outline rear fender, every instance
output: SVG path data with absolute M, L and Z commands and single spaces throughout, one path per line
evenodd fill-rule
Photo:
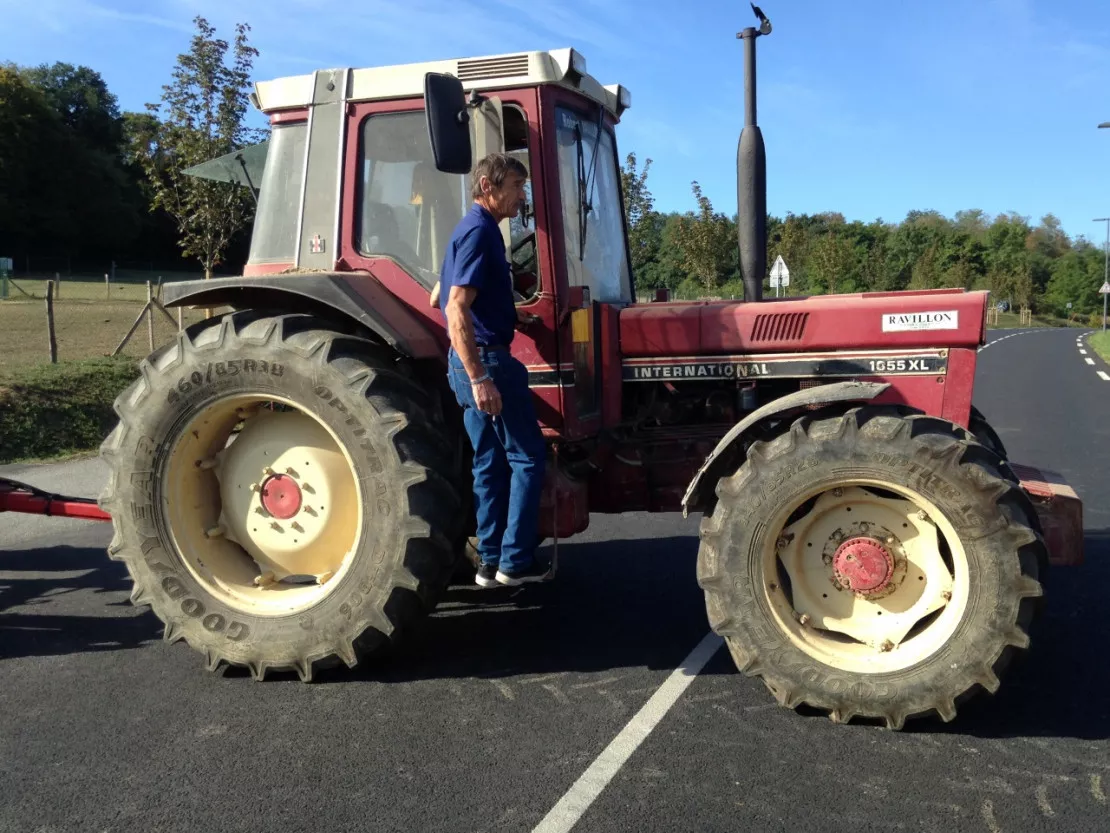
M 226 305 L 236 309 L 265 308 L 314 313 L 325 317 L 347 319 L 368 330 L 401 355 L 414 359 L 437 359 L 445 362 L 446 351 L 430 328 L 411 310 L 371 275 L 344 273 L 299 273 L 254 277 L 235 277 L 188 281 L 165 284 L 162 289 L 164 306 L 190 306 L 213 307 Z
M 687 516 L 690 507 L 697 509 L 703 506 L 703 493 L 705 488 L 713 488 L 722 473 L 721 468 L 729 458 L 728 452 L 767 419 L 795 409 L 845 402 L 872 400 L 890 387 L 889 383 L 846 381 L 807 388 L 776 399 L 755 410 L 732 428 L 719 442 L 692 480 L 682 500 L 683 516 Z

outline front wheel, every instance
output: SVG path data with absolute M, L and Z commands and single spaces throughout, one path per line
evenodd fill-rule
M 717 485 L 718 502 L 703 522 L 698 574 L 713 629 L 724 637 L 740 670 L 761 677 L 781 704 L 793 708 L 805 702 L 843 723 L 856 716 L 881 719 L 889 728 L 901 728 L 907 718 L 935 713 L 947 722 L 955 717 L 957 705 L 979 690 L 994 692 L 1014 650 L 1028 647 L 1028 630 L 1041 591 L 1039 572 L 1045 553 L 1027 498 L 1000 470 L 1000 459 L 958 427 L 938 419 L 866 407 L 833 417 L 803 416 L 778 438 L 753 444 L 741 469 Z
M 388 646 L 433 606 L 449 578 L 463 514 L 452 476 L 454 452 L 434 396 L 421 388 L 392 355 L 366 340 L 333 331 L 327 322 L 305 315 L 267 316 L 246 311 L 196 325 L 142 364 L 142 377 L 116 400 L 120 422 L 101 448 L 111 474 L 100 504 L 112 515 L 115 535 L 108 553 L 125 563 L 134 583 L 132 601 L 149 605 L 164 624 L 167 641 L 183 640 L 205 655 L 212 670 L 226 664 L 248 667 L 257 679 L 271 670 L 292 669 L 307 681 L 317 669 L 342 662 L 350 666 Z

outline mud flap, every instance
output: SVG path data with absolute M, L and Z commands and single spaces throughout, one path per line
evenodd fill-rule
M 1010 462 L 1010 467 L 1018 478 L 1021 487 L 1032 501 L 1040 522 L 1049 554 L 1049 564 L 1056 566 L 1078 566 L 1084 563 L 1084 532 L 1081 500 L 1075 491 L 1058 472 L 1042 468 Z

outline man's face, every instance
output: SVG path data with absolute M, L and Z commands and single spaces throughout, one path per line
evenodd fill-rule
M 525 188 L 526 178 L 517 174 L 510 174 L 503 183 L 501 187 L 494 186 L 486 180 L 484 190 L 491 207 L 499 220 L 511 217 L 517 214 L 526 200 L 526 193 Z

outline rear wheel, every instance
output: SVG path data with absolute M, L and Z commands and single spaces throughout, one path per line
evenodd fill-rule
M 390 645 L 433 606 L 449 578 L 463 515 L 452 476 L 453 449 L 435 401 L 393 357 L 368 341 L 332 331 L 327 323 L 302 314 L 267 317 L 257 313 L 237 313 L 193 327 L 142 365 L 142 378 L 116 400 L 120 421 L 101 449 L 112 474 L 100 504 L 113 515 L 115 534 L 109 554 L 125 563 L 134 581 L 133 602 L 149 604 L 164 624 L 167 641 L 182 639 L 204 655 L 213 671 L 224 664 L 247 666 L 258 679 L 272 669 L 292 669 L 307 682 L 316 669 L 341 662 L 350 666 Z
M 806 703 L 843 722 L 857 716 L 881 719 L 891 728 L 901 728 L 907 718 L 935 713 L 947 721 L 955 717 L 957 705 L 981 689 L 994 693 L 1014 651 L 1028 647 L 1028 630 L 1041 589 L 1038 573 L 1045 553 L 1026 495 L 1002 473 L 1000 459 L 953 424 L 927 416 L 911 416 L 868 406 L 834 417 L 803 416 L 778 438 L 753 444 L 741 469 L 717 485 L 718 502 L 703 522 L 698 571 L 713 629 L 725 638 L 739 669 L 762 678 L 780 703 L 791 708 Z

